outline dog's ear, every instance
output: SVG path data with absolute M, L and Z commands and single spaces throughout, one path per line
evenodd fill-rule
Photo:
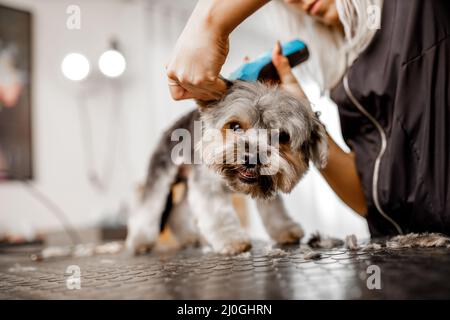
M 327 133 L 325 127 L 318 118 L 318 114 L 317 113 L 312 116 L 312 125 L 311 138 L 308 144 L 309 148 L 308 152 L 310 158 L 318 169 L 322 169 L 326 167 L 328 155 L 328 148 Z
M 213 107 L 216 103 L 222 99 L 222 97 L 216 100 L 209 100 L 207 101 L 203 100 L 199 100 L 195 99 L 195 101 L 200 110 L 201 111 L 202 111 L 210 107 Z M 225 95 L 231 89 L 234 83 L 234 82 L 229 80 L 222 77 L 219 78 L 226 83 L 226 90 Z

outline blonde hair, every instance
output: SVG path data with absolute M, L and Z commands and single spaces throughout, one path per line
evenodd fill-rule
M 271 22 L 277 25 L 272 27 L 277 30 L 279 39 L 287 41 L 297 37 L 306 42 L 310 52 L 310 59 L 299 67 L 299 72 L 317 82 L 323 91 L 333 88 L 342 78 L 346 71 L 371 42 L 378 28 L 368 24 L 370 20 L 369 11 L 372 6 L 379 9 L 380 14 L 383 0 L 335 0 L 339 18 L 344 30 L 344 34 L 337 28 L 324 25 L 305 13 L 291 8 L 282 1 L 274 1 L 270 4 Z

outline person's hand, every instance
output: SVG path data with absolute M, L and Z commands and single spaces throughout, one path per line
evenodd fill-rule
M 180 100 L 193 98 L 204 101 L 218 99 L 226 90 L 226 83 L 218 77 L 227 56 L 229 48 L 228 36 L 223 36 L 220 32 L 213 28 L 203 27 L 198 23 L 188 24 L 178 40 L 171 58 L 167 66 L 167 71 L 168 83 L 171 95 L 174 100 Z
M 272 61 L 277 71 L 281 81 L 281 87 L 293 95 L 302 98 L 306 99 L 306 96 L 304 92 L 299 83 L 295 77 L 289 64 L 288 58 L 282 55 L 282 50 L 281 45 L 278 40 L 272 52 Z
M 226 83 L 219 78 L 219 74 L 228 54 L 229 46 L 228 36 L 241 22 L 269 1 L 267 0 L 198 0 L 197 4 L 188 21 L 178 41 L 167 67 L 167 76 L 171 95 L 176 100 L 193 98 L 199 100 L 214 100 L 221 97 L 227 88 Z

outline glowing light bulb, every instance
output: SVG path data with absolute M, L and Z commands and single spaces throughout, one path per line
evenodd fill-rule
M 73 81 L 80 81 L 87 77 L 90 71 L 90 65 L 88 59 L 84 55 L 77 53 L 70 53 L 65 56 L 62 62 L 61 67 L 63 73 L 65 77 Z
M 99 67 L 102 73 L 107 76 L 112 78 L 120 76 L 125 71 L 126 67 L 126 61 L 123 55 L 119 51 L 115 50 L 108 50 L 101 55 L 99 59 Z

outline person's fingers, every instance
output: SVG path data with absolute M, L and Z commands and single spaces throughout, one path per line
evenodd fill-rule
M 171 95 L 174 100 L 195 99 L 207 101 L 220 99 L 219 98 L 223 95 L 227 88 L 226 83 L 222 80 L 218 78 L 212 83 L 209 84 L 202 87 L 195 86 L 187 83 L 181 84 L 169 78 L 168 81 L 169 90 Z
M 194 95 L 195 99 L 202 100 L 214 100 L 218 99 L 223 95 L 224 91 L 220 83 L 216 84 L 215 82 L 209 82 L 201 85 L 183 84 L 183 87 Z
M 227 88 L 226 84 L 223 80 L 219 78 L 215 78 L 215 79 L 207 81 L 202 84 L 198 85 L 187 84 L 185 88 L 188 90 L 199 94 L 197 99 L 202 100 L 215 100 L 220 99 L 225 92 Z M 205 98 L 200 98 L 200 94 L 204 97 Z
M 174 100 L 179 100 L 190 99 L 195 97 L 190 91 L 186 89 L 186 86 L 182 84 L 178 75 L 178 74 L 173 66 L 169 64 L 165 66 L 167 78 L 167 82 L 169 89 L 169 91 L 171 95 Z
M 272 52 L 272 61 L 280 77 L 281 82 L 284 83 L 297 83 L 297 81 L 295 77 L 292 72 L 292 70 L 289 64 L 288 58 L 283 55 L 281 45 L 279 41 L 278 40 Z
M 167 79 L 170 92 L 171 95 L 174 100 L 195 99 L 208 101 L 209 100 L 215 100 L 220 98 L 227 89 L 226 83 L 218 77 L 196 76 L 192 69 L 191 71 L 186 73 L 184 69 L 176 71 L 173 67 L 169 66 L 167 69 Z
M 227 85 L 224 80 L 220 79 L 221 78 L 216 78 L 212 88 L 214 89 L 214 94 L 218 96 L 219 98 L 225 93 L 227 89 Z
M 169 83 L 169 90 L 171 95 L 174 100 L 182 100 L 187 99 L 194 98 L 194 95 L 179 85 L 177 83 L 177 85 Z
M 286 90 L 294 95 L 303 98 L 307 98 L 296 78 L 293 73 L 289 63 L 288 58 L 282 55 L 281 43 L 277 42 L 273 50 L 272 55 L 272 60 L 275 67 L 280 77 L 282 87 Z

